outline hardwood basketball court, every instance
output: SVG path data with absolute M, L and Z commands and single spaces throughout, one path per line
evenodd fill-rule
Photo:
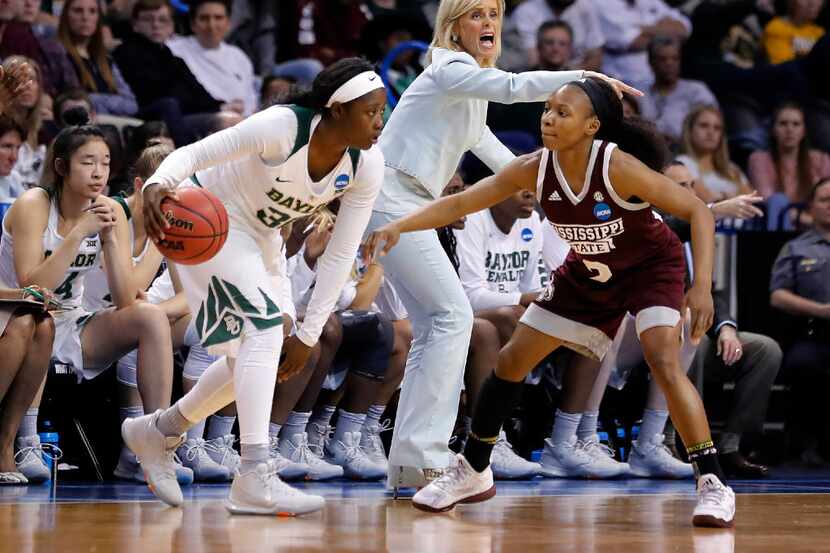
M 131 484 L 65 483 L 53 490 L 49 486 L 0 488 L 0 551 L 14 553 L 94 551 L 123 553 L 272 552 L 289 553 L 315 551 L 363 553 L 374 551 L 440 553 L 492 552 L 549 553 L 664 552 L 727 553 L 748 551 L 786 553 L 830 551 L 830 477 L 805 477 L 733 483 L 739 495 L 735 530 L 693 529 L 689 521 L 694 502 L 692 481 L 668 482 L 637 480 L 598 482 L 543 480 L 499 484 L 499 495 L 488 503 L 459 507 L 451 514 L 431 515 L 414 510 L 408 500 L 391 500 L 379 484 L 334 483 L 301 485 L 305 489 L 326 495 L 328 502 L 325 512 L 297 518 L 229 516 L 222 504 L 228 485 L 194 485 L 185 491 L 187 502 L 183 509 L 168 508 L 153 500 L 146 487 Z

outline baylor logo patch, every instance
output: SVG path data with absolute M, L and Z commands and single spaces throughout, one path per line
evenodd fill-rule
M 246 321 L 250 322 L 257 330 L 262 330 L 283 324 L 280 309 L 262 289 L 257 289 L 262 299 L 257 303 L 265 308 L 258 307 L 232 283 L 214 276 L 210 282 L 207 298 L 203 301 L 196 318 L 196 328 L 203 346 L 217 345 L 241 337 Z

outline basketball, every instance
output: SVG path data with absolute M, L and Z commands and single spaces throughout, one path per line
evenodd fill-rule
M 159 251 L 167 258 L 177 263 L 191 265 L 202 263 L 214 257 L 222 248 L 226 240 L 228 232 L 228 218 L 225 208 L 215 195 L 203 188 L 192 187 L 177 190 L 178 201 L 166 197 L 161 204 L 161 209 L 170 226 L 165 232 L 165 238 L 156 243 Z

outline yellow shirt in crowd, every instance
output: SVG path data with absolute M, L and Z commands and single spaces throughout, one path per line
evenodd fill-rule
M 776 17 L 771 20 L 764 29 L 763 44 L 770 62 L 776 64 L 790 61 L 807 54 L 812 48 L 816 41 L 824 35 L 826 29 L 813 23 L 809 23 L 797 26 L 788 18 Z

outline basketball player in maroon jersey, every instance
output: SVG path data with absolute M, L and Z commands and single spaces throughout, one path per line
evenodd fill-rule
M 413 497 L 414 506 L 425 511 L 447 511 L 457 504 L 483 501 L 496 494 L 488 461 L 502 425 L 518 401 L 525 376 L 552 351 L 563 345 L 596 359 L 603 358 L 626 312 L 636 315 L 638 334 L 651 372 L 667 396 L 669 410 L 698 473 L 698 500 L 692 520 L 696 526 L 732 526 L 735 508 L 735 495 L 724 482 L 701 399 L 679 364 L 682 313 L 691 312 L 692 340 L 699 340 L 712 323 L 711 277 L 713 260 L 714 222 L 709 209 L 694 195 L 641 162 L 658 152 L 660 138 L 648 127 L 623 118 L 621 101 L 610 87 L 595 79 L 586 79 L 565 85 L 550 96 L 540 123 L 545 149 L 516 159 L 497 174 L 487 178 L 459 194 L 443 198 L 373 232 L 366 242 L 367 252 L 384 254 L 397 243 L 400 233 L 441 227 L 467 214 L 488 208 L 524 188 L 535 192 L 549 220 L 572 248 L 564 264 L 553 273 L 549 287 L 527 310 L 508 344 L 500 352 L 497 368 L 482 387 L 465 451 L 444 474 Z M 651 205 L 691 223 L 695 281 L 684 297 L 684 260 L 679 240 L 653 213 Z

